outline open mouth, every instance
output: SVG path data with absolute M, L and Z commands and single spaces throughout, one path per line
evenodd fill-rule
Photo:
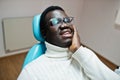
M 60 36 L 61 34 L 62 38 L 71 38 L 73 35 L 73 31 L 69 28 L 65 28 L 67 29 L 64 29 L 60 31 Z

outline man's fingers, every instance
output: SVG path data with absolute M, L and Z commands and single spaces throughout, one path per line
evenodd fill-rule
M 75 26 L 73 24 L 74 32 L 77 32 L 77 30 Z

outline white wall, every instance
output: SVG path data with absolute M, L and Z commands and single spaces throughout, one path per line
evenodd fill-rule
M 116 16 L 116 14 L 117 10 L 120 8 L 120 0 L 84 0 L 82 15 L 80 22 L 80 26 L 79 29 L 81 37 L 82 42 L 91 48 L 105 57 L 111 61 L 119 65 L 120 67 L 120 26 L 118 27 L 117 28 L 114 24 Z
M 76 20 L 75 24 L 78 25 L 80 24 L 78 22 L 77 24 L 77 19 L 78 21 L 80 17 L 79 16 L 81 12 L 83 1 L 84 0 L 0 0 L 0 22 L 1 22 L 2 22 L 2 20 L 3 18 L 14 17 L 23 17 L 32 16 L 36 14 L 41 13 L 47 6 L 54 5 L 58 5 L 64 8 L 70 16 L 72 16 L 76 18 Z M 0 56 L 4 56 L 9 54 L 5 54 L 3 41 L 3 37 L 2 24 L 3 23 L 0 23 Z

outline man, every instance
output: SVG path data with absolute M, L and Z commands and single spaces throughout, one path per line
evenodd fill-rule
M 26 66 L 22 71 L 18 78 L 18 80 L 120 80 L 120 76 L 119 76 L 102 63 L 94 53 L 90 50 L 82 46 L 80 42 L 80 38 L 75 27 L 72 22 L 73 21 L 73 17 L 69 17 L 61 7 L 57 6 L 50 6 L 42 13 L 41 18 L 40 27 L 41 25 L 41 30 L 43 37 L 44 37 L 47 50 L 46 50 L 45 54 L 44 54 L 32 62 L 27 65 Z

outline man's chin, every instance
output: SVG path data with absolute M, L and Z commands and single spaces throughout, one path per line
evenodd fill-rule
M 67 43 L 68 44 L 67 47 L 70 47 L 72 43 L 72 41 Z
M 64 47 L 66 47 L 67 48 L 71 46 L 72 42 L 72 40 L 68 40 L 64 42 Z

